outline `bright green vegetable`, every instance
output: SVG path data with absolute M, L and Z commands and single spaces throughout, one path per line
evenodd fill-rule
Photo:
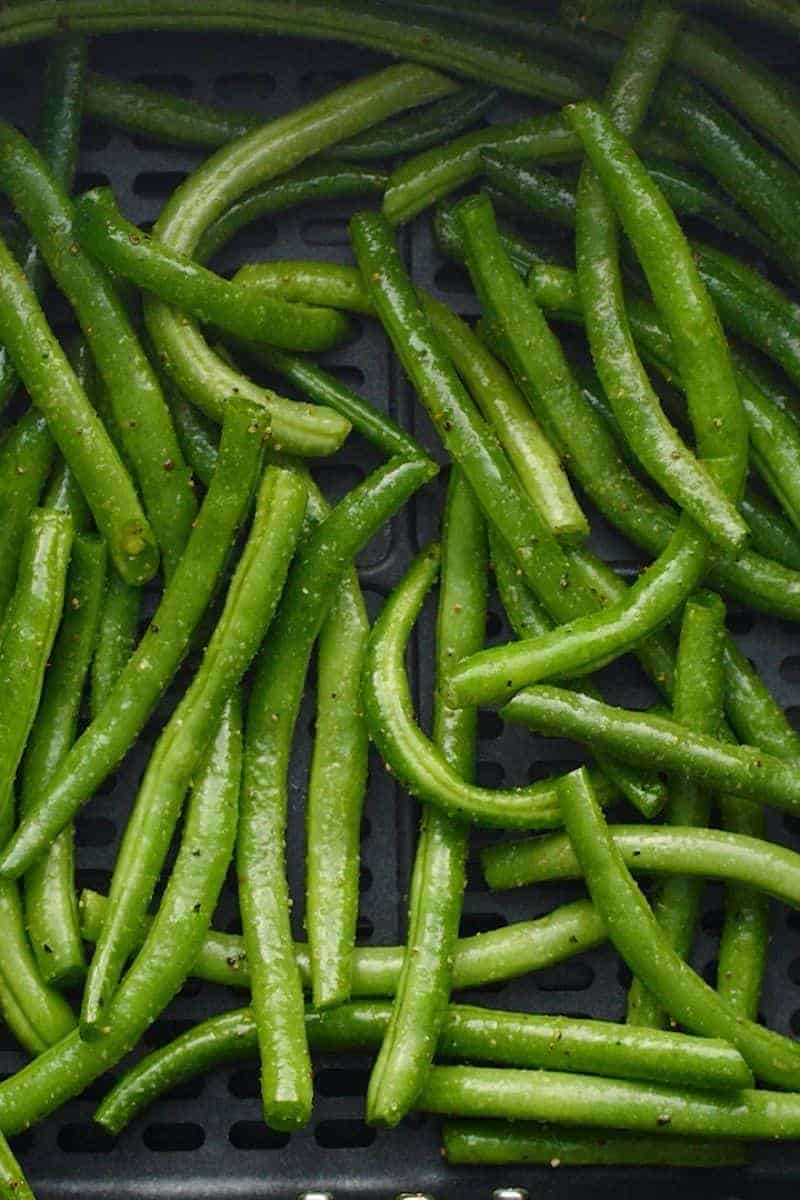
M 31 514 L 37 503 L 54 458 L 55 447 L 44 416 L 34 410 L 29 410 L 17 421 L 0 446 L 0 508 L 4 514 L 0 530 L 0 628 L 6 606 L 14 590 L 19 558 Z

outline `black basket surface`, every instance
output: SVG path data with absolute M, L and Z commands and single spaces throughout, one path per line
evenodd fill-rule
M 112 1080 L 106 1079 L 14 1143 L 40 1200 L 227 1198 L 287 1200 L 305 1192 L 329 1192 L 338 1200 L 389 1200 L 401 1193 L 422 1193 L 440 1200 L 488 1200 L 495 1189 L 517 1186 L 536 1198 L 673 1197 L 675 1190 L 727 1199 L 795 1194 L 800 1184 L 800 1154 L 791 1144 L 760 1151 L 754 1166 L 742 1171 L 696 1172 L 642 1169 L 450 1169 L 441 1159 L 438 1120 L 414 1113 L 394 1131 L 375 1131 L 362 1120 L 369 1061 L 364 1057 L 323 1055 L 315 1061 L 316 1104 L 309 1129 L 290 1137 L 267 1130 L 260 1118 L 256 1065 L 222 1069 L 157 1102 L 115 1140 L 91 1123 L 93 1108 Z M 382 64 L 382 58 L 357 48 L 292 39 L 223 36 L 138 34 L 98 38 L 92 48 L 92 65 L 121 77 L 149 82 L 192 97 L 278 115 Z M 418 812 L 374 757 L 364 823 L 360 941 L 365 944 L 395 943 L 403 939 L 407 888 Z M 89 124 L 84 133 L 76 190 L 110 182 L 126 215 L 147 226 L 176 185 L 202 159 L 202 152 L 159 145 Z M 622 1019 L 628 978 L 608 946 L 500 988 L 470 994 L 476 1003 L 539 1012 Z M 122 767 L 85 809 L 77 822 L 79 885 L 107 890 L 119 836 L 149 752 L 179 689 L 179 681 Z M 240 234 L 222 262 L 226 268 L 256 257 L 317 257 L 350 262 L 347 227 L 351 205 L 334 203 L 298 209 Z M 398 419 L 440 457 L 435 438 L 377 327 L 366 322 L 353 342 L 327 356 L 329 366 Z M 581 762 L 581 750 L 567 741 L 536 739 L 481 713 L 478 779 L 487 787 L 522 782 Z M 419 546 L 436 534 L 443 487 L 440 479 L 376 538 L 360 559 L 362 584 L 373 616 Z M 800 654 L 796 627 L 730 606 L 729 627 L 787 709 L 800 718 Z M 777 909 L 763 999 L 763 1017 L 781 1033 L 800 1032 L 800 916 Z M 461 932 L 471 934 L 544 913 L 581 891 L 577 886 L 549 886 L 490 896 L 472 858 Z M 466 316 L 477 311 L 467 279 L 438 254 L 427 215 L 403 232 L 400 243 L 415 278 Z M 243 993 L 191 980 L 142 1041 L 139 1055 L 214 1013 L 247 1002 Z M 30 130 L 38 93 L 44 50 L 36 45 L 0 54 L 0 113 Z M 291 778 L 290 873 L 298 938 L 303 931 L 303 802 L 313 710 L 310 687 L 300 718 Z M 376 454 L 354 437 L 334 459 L 318 465 L 315 475 L 332 498 L 344 493 L 377 463 Z M 712 980 L 722 915 L 720 889 L 709 886 L 695 953 L 696 967 Z M 410 657 L 424 722 L 430 717 L 432 642 L 431 611 L 425 612 Z M 607 672 L 610 699 L 639 706 L 654 698 L 634 665 L 625 659 Z M 598 518 L 593 520 L 593 545 L 607 560 L 632 573 L 638 565 L 630 547 Z M 214 924 L 236 931 L 235 880 L 228 879 Z M 770 836 L 800 849 L 799 822 L 771 814 Z M 10 1036 L 0 1029 L 0 1071 L 9 1075 L 25 1061 Z M 793 48 L 772 37 L 759 43 L 772 60 L 789 70 Z M 509 636 L 495 597 L 487 630 L 491 643 Z M 530 102 L 511 98 L 494 115 L 505 118 L 535 111 Z M 49 311 L 55 324 L 70 320 L 66 306 L 56 296 Z

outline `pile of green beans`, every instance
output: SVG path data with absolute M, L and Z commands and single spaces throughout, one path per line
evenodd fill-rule
M 560 17 L 498 0 L 114 0 L 27 0 L 0 7 L 0 47 L 50 38 L 37 134 L 30 140 L 0 116 L 0 188 L 14 209 L 0 242 L 0 1014 L 29 1061 L 0 1084 L 0 1196 L 33 1197 L 7 1141 L 78 1096 L 131 1052 L 190 977 L 239 990 L 247 1007 L 212 1015 L 118 1076 L 94 1116 L 113 1135 L 173 1087 L 230 1062 L 258 1061 L 263 1121 L 290 1134 L 313 1117 L 315 1052 L 371 1054 L 365 1121 L 391 1128 L 415 1109 L 442 1115 L 446 1163 L 741 1167 L 750 1141 L 800 1138 L 800 1047 L 758 1019 L 769 946 L 769 902 L 800 909 L 800 854 L 768 839 L 765 806 L 800 815 L 800 735 L 726 627 L 726 599 L 800 621 L 800 90 L 679 1 L 562 3 Z M 399 59 L 273 120 L 89 72 L 89 35 L 153 28 L 340 39 Z M 386 770 L 420 815 L 401 944 L 359 946 L 360 835 L 371 770 Z M 207 153 L 146 230 L 128 220 L 110 186 L 72 194 L 84 119 Z M 457 993 L 492 987 L 563 962 L 608 942 L 632 974 L 624 1023 L 467 1004 Z M 259 218 L 326 201 L 351 202 L 351 263 L 271 259 L 221 273 L 219 251 Z M 73 821 L 155 720 L 159 730 L 128 813 L 106 895 L 76 889 Z M 439 442 L 434 459 L 416 435 L 337 377 L 327 358 L 363 319 L 376 323 Z M 528 732 L 582 743 L 587 765 L 516 787 L 485 787 L 475 765 L 480 705 Z M 586 892 L 541 916 L 468 938 L 458 936 L 475 826 L 514 835 L 482 847 L 481 864 L 490 891 L 572 881 Z M 481 312 L 474 324 L 412 278 L 397 227 L 476 177 L 480 190 L 439 207 L 432 224 L 442 251 L 465 267 Z M 417 492 L 442 497 L 439 541 L 421 540 L 373 617 L 360 552 L 399 513 L 415 530 Z M 304 941 L 299 941 L 286 855 L 305 693 L 314 708 L 308 778 L 298 790 L 305 822 Z M 713 988 L 690 966 L 705 882 L 725 886 L 718 978 Z M 370 443 L 370 471 L 335 502 L 322 493 L 314 461 L 336 455 L 352 434 Z M 608 701 L 602 668 L 633 653 L 661 696 L 646 710 Z M 626 582 L 590 548 L 595 509 L 645 556 L 638 578 Z M 435 588 L 429 697 L 415 693 L 406 660 Z M 788 0 L 715 0 L 795 36 L 800 28 Z M 574 268 L 505 224 L 520 216 L 574 239 Z M 233 867 L 242 933 L 214 929 L 215 908 Z M 490 587 L 495 586 L 514 638 L 486 646 Z M 504 92 L 517 92 L 516 120 L 493 123 Z M 51 284 L 69 308 L 69 323 L 51 315 Z

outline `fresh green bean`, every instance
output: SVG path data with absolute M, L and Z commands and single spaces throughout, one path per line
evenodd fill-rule
M 465 85 L 456 92 L 405 116 L 394 118 L 345 141 L 326 152 L 327 156 L 351 162 L 368 161 L 391 158 L 422 151 L 443 141 L 478 123 L 496 102 L 500 93 L 495 89 L 477 85 Z
M 17 421 L 0 447 L 0 510 L 4 514 L 0 528 L 0 630 L 2 626 L 4 612 L 14 590 L 19 558 L 26 533 L 30 515 L 37 504 L 53 461 L 55 447 L 44 416 L 34 410 L 29 410 Z
M 420 292 L 422 309 L 473 398 L 498 437 L 526 491 L 553 535 L 563 538 L 583 538 L 588 532 L 588 523 L 575 498 L 557 455 L 531 413 L 529 406 L 503 367 L 472 333 L 468 325 L 447 307 L 428 294 Z
M 361 820 L 367 779 L 369 738 L 361 698 L 361 678 L 369 624 L 355 568 L 341 582 L 331 608 L 320 631 L 317 652 L 317 700 L 314 741 L 306 802 L 306 899 L 305 920 L 309 944 L 313 1007 L 327 1008 L 349 1000 L 359 900 Z M 323 520 L 330 510 L 316 493 L 312 498 Z
M 583 900 L 567 904 L 540 919 L 520 922 L 486 933 L 460 939 L 456 944 L 453 969 L 453 987 L 463 990 L 506 981 L 558 963 L 595 946 L 605 940 L 605 929 L 591 904 Z M 250 970 L 242 936 L 209 931 L 190 971 L 198 978 L 240 989 L 250 988 Z M 362 997 L 382 997 L 394 995 L 406 947 L 390 947 L 356 947 L 353 958 L 352 995 Z M 102 927 L 107 903 L 106 896 L 84 889 L 80 902 L 82 934 L 87 941 L 96 941 Z M 309 989 L 311 979 L 310 958 L 306 944 L 296 943 L 295 957 L 304 987 Z M 137 945 L 144 940 L 151 918 L 146 918 L 136 932 Z
M 454 86 L 441 76 L 422 67 L 394 66 L 342 88 L 223 147 L 192 174 L 164 207 L 152 232 L 174 251 L 189 255 L 210 223 L 254 186 L 262 184 L 334 142 L 375 123 L 397 111 L 452 91 Z M 145 319 L 159 358 L 181 393 L 217 421 L 230 397 L 266 408 L 271 415 L 275 448 L 305 455 L 328 454 L 340 446 L 350 425 L 331 411 L 289 402 L 253 384 L 213 352 L 195 324 L 154 297 L 145 300 Z
M 133 28 L 181 29 L 206 31 L 225 30 L 262 34 L 281 33 L 356 43 L 399 57 L 453 71 L 459 75 L 556 102 L 593 91 L 593 82 L 586 73 L 510 38 L 476 32 L 451 21 L 410 13 L 405 5 L 363 0 L 354 5 L 340 0 L 304 0 L 288 9 L 278 0 L 223 1 L 193 0 L 191 10 L 173 2 L 143 11 L 139 0 L 109 5 L 108 0 L 90 0 L 88 11 L 83 0 L 34 0 L 21 15 L 5 14 L 0 25 L 0 45 L 15 44 L 54 35 L 65 21 L 77 32 L 117 32 Z
M 0 339 L 5 343 L 31 398 L 46 418 L 51 434 L 69 463 L 119 571 L 128 582 L 141 584 L 154 574 L 158 559 L 156 545 L 132 484 L 106 432 L 77 381 L 32 292 L 4 244 L 0 242 Z
M 94 653 L 91 666 L 89 705 L 92 721 L 97 717 L 105 705 L 134 650 L 140 607 L 138 590 L 125 583 L 116 572 L 109 572 L 99 622 Z
M 738 1015 L 700 978 L 672 948 L 624 864 L 594 796 L 587 772 L 582 768 L 566 778 L 560 789 L 562 811 L 568 835 L 577 855 L 592 898 L 607 925 L 612 941 L 633 972 L 664 1006 L 673 1018 L 701 1035 L 727 1038 L 736 1046 L 758 1079 L 789 1090 L 795 1085 L 800 1067 L 800 1049 L 792 1041 Z M 687 731 L 685 737 L 699 736 Z M 673 1132 L 685 1132 L 672 1126 Z
M 0 683 L 4 697 L 0 718 L 0 834 L 5 841 L 13 828 L 13 784 L 39 704 L 47 662 L 61 619 L 72 538 L 71 521 L 64 514 L 38 509 L 32 513 L 22 549 L 17 582 L 0 645 Z M 7 879 L 0 882 L 0 974 L 8 1001 L 2 1004 L 4 1016 L 20 1039 L 33 1054 L 60 1039 L 75 1023 L 68 1003 L 42 980 L 25 929 L 21 900 L 16 882 Z
M 569 1071 L 610 1072 L 624 1078 L 651 1079 L 687 1086 L 734 1088 L 750 1086 L 753 1079 L 737 1052 L 722 1043 L 671 1033 L 645 1033 L 604 1022 L 500 1012 L 453 1004 L 446 1010 L 436 1054 L 449 1058 L 473 1057 L 480 1061 L 524 1062 L 530 1067 L 542 1065 Z M 142 1109 L 177 1085 L 221 1065 L 249 1060 L 258 1052 L 255 1025 L 250 1009 L 240 1009 L 209 1018 L 138 1062 L 107 1095 L 93 1116 L 107 1131 L 118 1134 Z M 306 1028 L 312 1049 L 343 1051 L 369 1049 L 379 1043 L 390 1017 L 390 1005 L 374 1003 L 349 1004 L 328 1012 L 306 1011 Z
M 26 1180 L 22 1170 L 4 1136 L 0 1135 L 0 1195 L 5 1200 L 35 1200 L 34 1194 Z
M 451 1116 L 541 1122 L 656 1133 L 670 1142 L 680 1137 L 790 1140 L 796 1138 L 800 1123 L 800 1103 L 795 1093 L 745 1089 L 729 1096 L 664 1086 L 547 1071 L 515 1071 L 510 1069 L 448 1066 L 433 1068 L 418 1105 L 419 1109 Z
M 659 113 L 672 129 L 684 138 L 704 166 L 773 243 L 774 251 L 784 270 L 796 280 L 800 277 L 800 243 L 794 233 L 800 208 L 800 173 L 785 160 L 767 149 L 726 109 L 697 85 L 684 78 L 670 78 L 661 88 L 658 101 Z
M 106 557 L 104 545 L 96 538 L 82 534 L 75 539 L 66 587 L 64 612 L 24 758 L 20 794 L 21 813 L 25 813 L 43 789 L 75 739 L 84 685 L 96 640 L 105 583 Z M 25 878 L 24 893 L 26 923 L 41 975 L 47 983 L 57 987 L 72 986 L 81 980 L 85 971 L 85 958 L 80 931 L 74 880 L 73 830 L 67 826 L 44 856 L 30 868 Z
M 750 487 L 745 493 L 741 501 L 740 510 L 749 527 L 752 547 L 764 557 L 773 559 L 780 564 L 795 571 L 800 570 L 800 537 L 797 531 L 779 509 L 767 498 L 754 489 Z
M 457 939 L 465 883 L 468 825 L 433 807 L 425 807 L 410 886 L 407 945 L 391 1015 L 369 1082 L 366 1113 L 369 1123 L 394 1126 L 407 1114 L 422 1086 L 445 1020 L 452 978 L 453 953 Z M 468 783 L 474 781 L 476 718 L 475 709 L 447 709 L 443 691 L 453 662 L 483 645 L 485 634 L 488 565 L 486 533 L 481 511 L 460 469 L 454 468 L 450 478 L 443 517 L 441 579 L 437 616 L 434 742 L 448 766 Z
M 439 555 L 438 546 L 430 546 L 422 552 L 386 602 L 372 630 L 368 644 L 363 683 L 365 709 L 373 741 L 394 774 L 412 795 L 441 808 L 451 816 L 483 825 L 505 828 L 549 829 L 560 823 L 556 786 L 553 780 L 543 780 L 524 788 L 488 790 L 467 782 L 448 762 L 440 750 L 426 737 L 414 718 L 404 659 L 406 644 L 425 597 L 438 573 Z M 616 790 L 603 781 L 598 782 L 608 800 Z
M 143 494 L 145 509 L 164 553 L 166 571 L 171 571 L 185 544 L 196 510 L 179 447 L 158 381 L 143 351 L 135 331 L 114 286 L 102 267 L 79 247 L 73 234 L 73 208 L 67 194 L 32 145 L 11 126 L 0 122 L 0 184 L 39 245 L 52 276 L 73 307 L 103 379 L 125 453 L 134 470 Z
M 241 768 L 241 723 L 238 700 L 235 694 L 229 701 L 210 747 L 204 768 L 198 775 L 187 810 L 178 856 L 160 906 L 143 947 L 126 976 L 107 1016 L 110 1032 L 95 1041 L 83 1041 L 77 1028 L 30 1064 L 27 1075 L 19 1071 L 7 1085 L 0 1101 L 0 1127 L 18 1132 L 60 1106 L 125 1056 L 179 989 L 204 937 L 229 865 L 235 837 Z
M 302 990 L 292 947 L 284 856 L 288 758 L 312 647 L 336 594 L 336 589 L 357 554 L 377 530 L 437 470 L 429 460 L 391 460 L 347 495 L 301 546 L 291 570 L 266 648 L 259 659 L 248 710 L 242 807 L 237 852 L 240 903 L 246 946 L 252 974 L 253 1000 L 261 1052 L 262 1105 L 266 1122 L 278 1128 L 297 1128 L 308 1120 L 311 1104 L 311 1079 L 304 1027 Z
M 45 68 L 43 93 L 41 99 L 35 138 L 37 145 L 59 183 L 68 191 L 72 188 L 78 154 L 87 53 L 86 40 L 79 36 L 63 34 L 53 39 Z M 41 299 L 47 285 L 48 275 L 39 246 L 32 238 L 23 241 L 17 258 L 35 294 Z M 4 407 L 18 383 L 18 376 L 6 347 L 0 348 L 0 410 Z
M 677 659 L 673 711 L 675 720 L 698 732 L 717 736 L 722 718 L 724 688 L 723 648 L 725 609 L 720 599 L 711 592 L 691 597 L 684 609 Z M 653 913 L 669 943 L 683 959 L 688 959 L 691 951 L 701 898 L 703 882 L 681 875 L 666 879 L 651 899 Z M 711 810 L 711 797 L 693 783 L 678 775 L 672 782 L 670 803 L 667 816 L 669 824 L 679 826 L 704 826 L 708 824 Z M 665 1025 L 668 1018 L 661 1005 L 635 978 L 629 989 L 627 1019 L 630 1024 L 659 1028 Z
M 311 201 L 348 198 L 382 194 L 388 179 L 386 172 L 373 168 L 336 162 L 331 164 L 316 158 L 275 179 L 256 187 L 246 193 L 211 222 L 199 237 L 192 255 L 200 262 L 205 264 L 241 229 L 259 219 Z
M 18 876 L 29 868 L 113 769 L 137 737 L 184 656 L 216 586 L 236 532 L 248 511 L 259 468 L 263 445 L 263 428 L 256 420 L 234 411 L 224 423 L 219 465 L 185 551 L 151 622 L 109 695 L 104 706 L 65 757 L 46 792 L 42 794 L 19 826 L 3 857 L 0 874 Z
M 181 397 L 170 387 L 167 391 L 167 397 L 176 431 L 184 456 L 192 469 L 193 475 L 208 489 L 216 467 L 218 452 L 218 437 L 216 428 L 199 410 Z
M 505 1122 L 463 1119 L 446 1121 L 442 1127 L 443 1154 L 450 1165 L 497 1165 L 533 1163 L 552 1167 L 598 1165 L 652 1165 L 700 1168 L 721 1168 L 746 1165 L 749 1160 L 746 1148 L 735 1142 L 710 1141 L 695 1137 L 664 1137 L 658 1134 L 631 1134 L 615 1130 L 574 1127 L 567 1128 L 531 1122 Z
M 689 731 L 669 718 L 616 707 L 552 686 L 537 686 L 518 693 L 501 711 L 505 718 L 556 736 L 571 736 L 599 747 L 629 762 L 685 773 L 687 777 L 714 789 L 766 803 L 791 812 L 800 810 L 800 786 L 794 774 L 792 760 L 785 762 L 752 746 L 732 745 L 711 737 Z
M 361 274 L 351 266 L 310 260 L 274 260 L 246 264 L 237 272 L 236 281 L 266 295 L 283 296 L 294 303 L 304 303 L 307 295 L 318 294 L 321 302 L 329 307 L 371 316 L 375 316 L 375 308 Z
M 125 831 L 112 879 L 107 917 L 94 953 L 84 989 L 81 1019 L 82 1036 L 95 1038 L 104 1031 L 107 1014 L 132 943 L 130 931 L 148 905 L 169 848 L 187 788 L 226 703 L 257 650 L 275 611 L 300 531 L 307 500 L 306 484 L 296 470 L 269 466 L 260 485 L 252 528 L 228 590 L 225 605 L 196 675 L 158 740 Z
M 74 235 L 87 251 L 116 275 L 129 279 L 145 291 L 204 322 L 251 341 L 267 341 L 288 349 L 321 351 L 342 340 L 348 330 L 345 319 L 335 312 L 310 306 L 290 304 L 223 278 L 197 263 L 193 258 L 172 249 L 157 238 L 148 236 L 121 215 L 111 188 L 94 188 L 80 197 L 76 204 L 73 226 Z

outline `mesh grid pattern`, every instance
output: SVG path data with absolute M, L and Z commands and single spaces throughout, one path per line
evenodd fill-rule
M 291 1137 L 268 1130 L 260 1120 L 256 1068 L 236 1066 L 189 1083 L 153 1106 L 115 1140 L 91 1124 L 91 1113 L 110 1080 L 99 1080 L 87 1093 L 14 1143 L 40 1200 L 123 1198 L 289 1198 L 305 1190 L 330 1190 L 338 1200 L 383 1200 L 400 1192 L 428 1191 L 439 1200 L 479 1200 L 501 1185 L 521 1184 L 539 1198 L 628 1195 L 643 1184 L 652 1197 L 671 1196 L 676 1184 L 727 1200 L 759 1195 L 762 1187 L 786 1196 L 800 1181 L 800 1157 L 792 1147 L 771 1147 L 746 1172 L 687 1173 L 646 1170 L 449 1170 L 440 1159 L 437 1121 L 412 1113 L 396 1131 L 375 1131 L 362 1122 L 368 1059 L 325 1055 L 316 1059 L 316 1104 L 310 1129 Z M 327 44 L 319 50 L 297 40 L 139 34 L 98 40 L 91 51 L 94 67 L 200 99 L 259 109 L 267 117 L 281 113 L 381 64 L 370 52 Z M 364 825 L 360 940 L 371 945 L 401 941 L 417 812 L 373 756 Z M 164 200 L 204 154 L 160 145 L 92 125 L 83 138 L 78 189 L 110 182 L 125 213 L 142 226 L 152 222 Z M 556 967 L 480 994 L 478 1002 L 537 1012 L 622 1018 L 628 979 L 608 946 Z M 84 810 L 77 823 L 79 885 L 106 891 L 121 829 L 153 743 L 171 707 L 168 697 L 119 771 Z M 353 206 L 335 202 L 322 209 L 309 206 L 254 226 L 237 237 L 222 261 L 226 269 L 252 258 L 317 256 L 349 262 L 346 220 Z M 356 340 L 327 356 L 327 364 L 412 431 L 439 458 L 442 452 L 378 330 L 365 321 Z M 479 781 L 488 786 L 519 783 L 582 761 L 580 749 L 563 740 L 540 741 L 484 712 L 479 721 Z M 367 604 L 373 616 L 417 548 L 436 533 L 444 483 L 439 480 L 373 541 L 359 562 Z M 730 628 L 794 718 L 800 717 L 800 662 L 796 626 L 731 610 Z M 475 834 L 461 932 L 474 933 L 545 913 L 581 891 L 577 885 L 551 885 L 491 897 L 484 887 L 476 856 L 484 836 Z M 800 915 L 777 911 L 762 1008 L 771 1026 L 800 1035 Z M 442 262 L 424 218 L 401 236 L 415 279 L 467 315 L 477 310 L 465 277 Z M 246 1001 L 243 993 L 191 980 L 145 1037 L 137 1055 L 174 1037 L 199 1020 Z M 297 935 L 302 935 L 303 856 L 303 800 L 313 708 L 310 678 L 291 771 L 290 872 Z M 35 46 L 1 55 L 0 110 L 29 130 L 41 73 L 42 48 Z M 316 475 L 332 499 L 345 492 L 378 462 L 370 446 L 353 437 L 336 458 L 320 465 Z M 721 889 L 709 887 L 694 963 L 712 981 L 721 919 Z M 411 651 L 423 722 L 430 718 L 432 611 L 427 609 Z M 630 662 L 624 661 L 605 672 L 609 700 L 644 706 L 654 695 Z M 592 522 L 594 546 L 609 562 L 633 572 L 637 562 L 629 547 L 598 518 Z M 238 931 L 233 876 L 224 887 L 215 926 Z M 800 849 L 800 824 L 772 814 L 770 836 Z M 10 1074 L 25 1061 L 8 1034 L 0 1029 L 0 1073 Z M 509 637 L 498 603 L 493 598 L 488 630 L 490 643 Z M 513 99 L 497 114 L 509 117 L 531 112 L 531 104 Z M 56 323 L 70 319 L 66 306 L 56 297 L 50 313 Z

